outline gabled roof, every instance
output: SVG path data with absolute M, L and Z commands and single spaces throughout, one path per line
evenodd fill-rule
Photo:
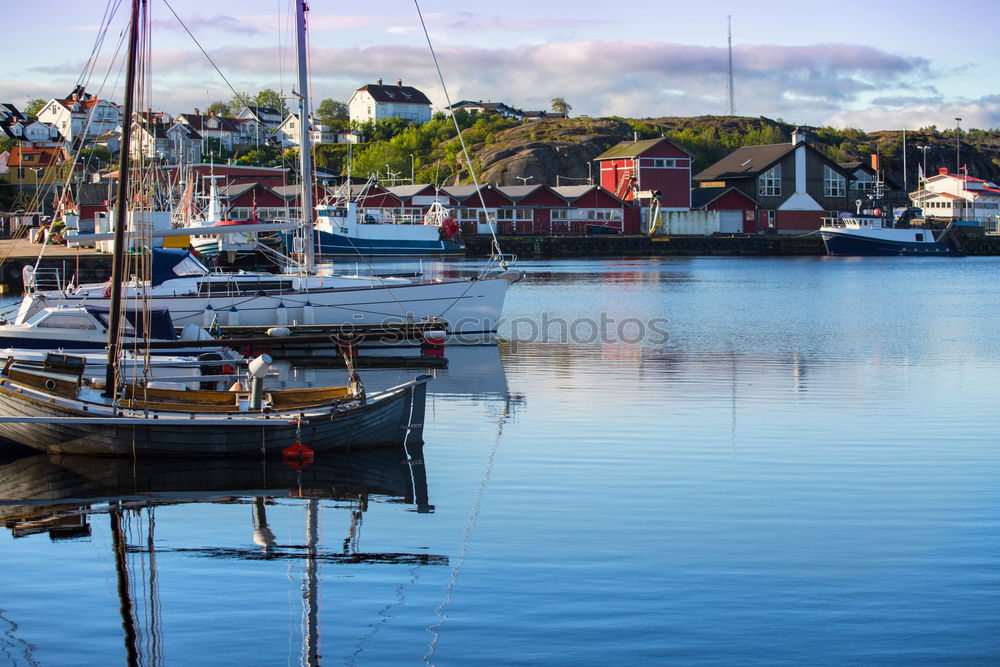
M 431 189 L 430 195 L 433 193 L 433 186 L 429 184 L 412 184 L 410 185 L 395 186 L 387 188 L 388 191 L 400 199 L 407 199 L 424 194 L 426 190 Z
M 753 176 L 764 172 L 785 156 L 795 150 L 796 146 L 790 143 L 783 143 L 759 146 L 748 146 L 739 148 L 693 177 L 694 181 L 746 177 Z
M 24 116 L 12 103 L 0 103 L 0 118 L 12 118 L 16 120 L 23 120 Z
M 500 186 L 496 189 L 513 201 L 517 202 L 531 195 L 540 189 L 549 187 L 543 184 L 538 184 L 534 185 L 524 185 Z
M 232 119 L 227 117 L 219 116 L 188 114 L 180 114 L 178 119 L 201 133 L 207 132 L 235 132 L 236 129 Z M 206 123 L 211 119 L 219 120 L 219 127 L 215 128 L 206 127 Z
M 744 198 L 753 203 L 759 205 L 753 198 L 737 188 L 731 186 L 727 187 L 693 188 L 691 194 L 691 209 L 702 209 L 729 192 L 734 191 Z
M 38 160 L 31 160 L 30 166 L 49 166 L 60 163 L 66 160 L 67 156 L 65 148 L 61 147 L 36 147 L 20 145 L 11 148 L 8 163 L 10 167 L 24 166 L 23 157 L 28 155 L 37 156 Z
M 576 185 L 553 187 L 553 191 L 568 201 L 572 201 L 581 197 L 598 187 L 597 185 L 591 185 Z
M 234 183 L 218 187 L 218 194 L 220 198 L 227 199 L 234 199 L 261 185 L 256 182 L 248 182 L 246 183 Z
M 424 93 L 411 86 L 373 84 L 368 84 L 360 88 L 355 92 L 367 92 L 375 101 L 380 102 L 403 104 L 410 104 L 431 105 L 431 102 Z
M 663 142 L 668 142 L 682 150 L 690 156 L 690 152 L 677 144 L 665 138 L 656 138 L 654 139 L 622 142 L 594 158 L 594 160 L 600 160 L 633 157 L 638 157 L 657 145 Z
M 459 201 L 466 199 L 476 194 L 478 190 L 474 185 L 457 185 L 453 186 L 445 186 L 440 189 L 450 197 Z

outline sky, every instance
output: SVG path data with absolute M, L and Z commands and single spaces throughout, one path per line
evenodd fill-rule
M 356 89 L 381 77 L 388 84 L 399 79 L 424 91 L 437 108 L 461 99 L 499 101 L 527 110 L 549 110 L 552 97 L 563 97 L 571 106 L 571 115 L 643 117 L 725 115 L 728 109 L 727 17 L 731 17 L 736 115 L 766 117 L 804 125 L 882 129 L 953 128 L 962 117 L 961 128 L 1000 129 L 1000 41 L 996 37 L 1000 8 L 994 0 L 870 0 L 860 3 L 821 3 L 810 0 L 716 0 L 712 2 L 636 0 L 621 4 L 588 0 L 505 0 L 501 2 L 417 0 L 447 88 L 441 87 L 414 0 L 357 1 L 310 0 L 309 33 L 313 105 L 326 97 L 346 102 Z M 291 0 L 242 0 L 235 2 L 192 0 L 150 0 L 153 107 L 173 113 L 187 112 L 241 92 L 272 88 L 288 94 L 295 85 Z M 5 48 L 0 74 L 0 101 L 22 107 L 28 99 L 63 97 L 83 79 L 90 91 L 120 102 L 120 64 L 111 64 L 126 18 L 129 0 L 34 0 L 5 7 Z M 92 73 L 83 78 L 106 5 L 119 5 Z M 173 16 L 171 6 L 210 57 L 206 58 Z

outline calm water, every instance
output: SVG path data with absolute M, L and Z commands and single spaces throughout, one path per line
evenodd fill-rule
M 519 263 L 528 276 L 508 294 L 506 340 L 499 346 L 447 351 L 450 365 L 431 385 L 424 450 L 372 452 L 295 472 L 281 465 L 146 466 L 36 457 L 0 465 L 0 496 L 7 529 L 0 533 L 0 664 L 298 665 L 317 647 L 323 664 L 963 664 L 1000 663 L 1000 404 L 998 347 L 1000 259 L 781 259 L 693 258 Z M 336 379 L 336 371 L 284 367 L 288 382 Z M 388 384 L 415 370 L 366 372 L 369 384 Z M 442 273 L 468 267 L 460 263 L 425 267 Z

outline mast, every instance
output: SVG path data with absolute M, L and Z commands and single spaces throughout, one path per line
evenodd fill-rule
M 299 102 L 300 140 L 300 168 L 301 190 L 300 198 L 302 227 L 304 238 L 304 268 L 307 273 L 313 272 L 315 261 L 315 245 L 313 223 L 314 214 L 313 193 L 313 168 L 311 154 L 311 137 L 308 71 L 307 62 L 306 19 L 305 14 L 308 10 L 305 0 L 296 0 L 296 35 L 298 82 L 297 98 Z
M 122 300 L 121 287 L 124 271 L 125 245 L 125 232 L 127 217 L 131 140 L 136 72 L 136 68 L 140 3 L 145 4 L 145 0 L 132 0 L 124 97 L 119 176 L 115 222 L 108 327 L 108 351 L 106 381 L 104 396 L 109 397 L 114 395 L 117 382 L 116 374 L 118 357 L 120 352 L 120 342 L 119 338 Z

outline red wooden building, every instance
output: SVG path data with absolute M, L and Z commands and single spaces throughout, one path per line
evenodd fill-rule
M 666 138 L 623 142 L 595 158 L 600 176 L 600 185 L 620 199 L 627 201 L 648 199 L 655 193 L 659 193 L 661 208 L 673 210 L 690 210 L 691 174 L 692 155 L 680 145 Z

